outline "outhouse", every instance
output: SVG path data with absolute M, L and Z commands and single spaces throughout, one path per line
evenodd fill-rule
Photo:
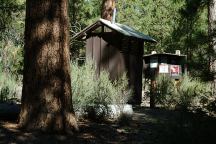
M 72 39 L 80 40 L 84 40 L 86 43 L 86 60 L 92 60 L 96 63 L 98 75 L 102 69 L 108 71 L 112 80 L 116 79 L 124 73 L 126 73 L 129 81 L 129 85 L 132 89 L 134 93 L 130 103 L 137 104 L 141 104 L 142 82 L 143 61 L 144 47 L 144 42 L 156 42 L 154 39 L 128 26 L 122 24 L 116 23 L 112 23 L 104 19 L 100 19 L 94 23 L 75 35 Z

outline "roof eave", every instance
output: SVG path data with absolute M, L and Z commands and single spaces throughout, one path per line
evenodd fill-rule
M 158 42 L 154 39 L 150 37 L 147 39 L 143 37 L 131 36 L 130 34 L 126 34 L 124 33 L 120 30 L 118 30 L 112 27 L 107 23 L 108 21 L 104 19 L 99 19 L 98 21 L 91 25 L 87 27 L 72 37 L 74 39 L 78 39 L 84 36 L 86 32 L 87 32 L 92 29 L 95 29 L 103 24 L 104 25 L 110 29 L 119 33 L 123 34 L 125 36 L 136 38 L 142 40 L 143 42 L 147 42 L 156 43 Z M 112 24 L 111 21 L 110 24 Z
M 157 43 L 158 42 L 154 39 L 143 39 L 144 43 L 145 42 Z
M 142 41 L 147 42 L 157 43 L 158 42 L 154 39 L 149 37 L 149 39 L 143 38 L 144 37 L 140 38 L 142 37 L 131 36 L 124 33 L 119 30 L 119 31 L 113 28 L 106 24 L 108 23 L 104 22 L 105 21 L 107 20 L 101 18 L 99 21 L 103 24 L 107 26 L 109 28 L 122 34 L 126 36 L 131 37 L 142 40 Z M 111 23 L 111 22 L 110 21 L 110 23 Z
M 98 21 L 93 24 L 85 28 L 81 31 L 73 36 L 72 39 L 78 39 L 84 36 L 85 33 L 90 30 L 94 28 L 96 28 L 100 26 L 102 24 L 100 23 L 102 22 Z

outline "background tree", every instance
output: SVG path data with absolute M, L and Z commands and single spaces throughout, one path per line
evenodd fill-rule
M 93 23 L 99 19 L 100 17 L 101 9 L 101 5 L 102 1 L 100 0 L 69 0 L 69 15 L 71 20 L 70 25 L 70 32 L 71 36 L 72 36 L 79 32 L 87 26 Z M 74 60 L 79 57 L 84 57 L 85 55 L 84 47 L 85 45 L 83 42 L 74 40 L 71 38 L 70 48 L 71 50 L 71 58 Z
M 15 44 L 19 44 L 22 43 L 23 33 L 23 29 L 24 25 L 23 21 L 24 15 L 25 5 L 24 0 L 0 0 L 0 41 L 5 40 L 3 41 L 12 40 Z
M 19 75 L 22 73 L 23 59 L 22 53 L 23 51 L 23 37 L 24 25 L 25 5 L 25 0 L 0 0 L 0 75 L 4 75 L 3 73 L 7 74 L 8 77 L 12 77 L 16 79 L 12 81 L 15 81 L 19 79 L 21 79 Z
M 72 104 L 72 102 L 70 72 L 69 51 L 68 6 L 68 0 L 61 0 L 53 2 L 52 0 L 26 0 L 26 11 L 25 34 L 24 59 L 23 89 L 22 94 L 22 102 L 19 123 L 21 127 L 28 129 L 48 131 L 50 130 L 57 131 L 63 131 L 72 129 L 77 129 L 77 125 L 74 114 Z
M 112 21 L 113 11 L 115 7 L 115 0 L 103 0 L 102 4 L 101 17 L 102 18 L 107 20 Z
M 208 7 L 208 21 L 209 25 L 208 26 L 210 42 L 209 45 L 210 55 L 211 53 L 210 58 L 210 71 L 212 72 L 213 78 L 212 88 L 213 92 L 212 90 L 214 97 L 216 93 L 216 34 L 215 36 L 216 32 L 216 0 L 209 0 Z

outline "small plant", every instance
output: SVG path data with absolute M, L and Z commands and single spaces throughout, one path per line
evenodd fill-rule
M 168 108 L 177 108 L 186 109 L 193 108 L 202 107 L 207 103 L 210 96 L 210 90 L 208 84 L 204 83 L 197 79 L 190 78 L 190 77 L 186 75 L 182 77 L 183 78 L 178 81 L 176 81 L 165 75 L 161 75 L 156 78 L 157 83 L 157 90 L 156 103 Z
M 172 106 L 174 103 L 174 98 L 175 100 L 173 93 L 174 95 L 175 88 L 175 84 L 174 80 L 169 77 L 171 76 L 163 75 L 159 75 L 156 79 L 156 84 L 157 94 L 155 99 L 157 104 L 159 104 L 166 107 L 172 107 Z
M 200 80 L 193 78 L 195 79 L 190 78 L 189 76 L 185 75 L 179 82 L 176 86 L 176 92 L 175 96 L 177 97 L 178 101 L 176 102 L 177 104 L 177 106 L 179 106 L 185 109 L 187 109 L 190 107 L 197 107 L 201 106 L 202 101 L 210 96 L 210 92 L 208 88 L 209 88 L 207 84 L 200 81 Z
M 17 102 L 18 101 L 20 101 L 21 95 L 21 80 L 20 82 L 21 77 L 19 74 L 22 70 L 22 64 L 23 60 L 22 53 L 22 49 L 20 45 L 15 45 L 12 41 L 6 40 L 8 41 L 0 41 L 0 101 L 2 102 L 14 100 Z
M 17 101 L 21 97 L 19 92 L 20 82 L 15 79 L 11 74 L 7 74 L 1 71 L 0 72 L 0 102 L 4 102 L 12 100 L 16 100 Z
M 21 46 L 22 45 L 16 45 L 11 41 L 0 41 L 0 66 L 2 71 L 6 73 L 9 73 L 15 76 L 16 76 L 17 79 L 23 68 L 23 50 Z

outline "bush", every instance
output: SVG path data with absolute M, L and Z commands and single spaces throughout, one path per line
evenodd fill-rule
M 175 98 L 174 95 L 175 88 L 175 84 L 174 80 L 169 77 L 170 76 L 164 75 L 159 75 L 156 79 L 156 84 L 157 94 L 155 100 L 156 103 L 163 106 L 167 107 L 171 107 L 174 103 Z
M 109 108 L 108 107 L 110 104 L 123 105 L 127 102 L 131 94 L 130 90 L 128 90 L 128 82 L 125 75 L 113 82 L 109 79 L 109 74 L 102 70 L 99 76 L 96 75 L 95 70 L 95 66 L 90 63 L 82 65 L 84 66 L 79 66 L 75 63 L 73 63 L 72 66 L 71 77 L 72 75 L 72 88 L 73 100 L 73 104 L 75 111 L 80 112 L 81 110 L 81 113 L 86 112 L 92 116 L 90 117 L 97 117 L 104 118 L 108 112 Z
M 18 78 L 22 71 L 23 67 L 23 50 L 21 45 L 14 46 L 16 45 L 11 41 L 0 41 L 0 64 L 1 70 L 7 73 L 9 73 L 17 77 Z
M 0 41 L 0 102 L 3 102 L 8 101 L 14 99 L 12 100 L 20 101 L 21 97 L 21 76 L 18 74 L 22 72 L 23 59 L 22 54 L 22 50 L 21 46 L 15 46 L 13 42 L 11 41 Z
M 210 94 L 210 90 L 208 84 L 204 83 L 197 79 L 193 79 L 188 76 L 185 75 L 182 80 L 180 80 L 178 84 L 176 86 L 176 97 L 178 98 L 177 105 L 178 106 L 182 107 L 182 108 L 186 109 L 190 107 L 196 108 L 197 107 L 202 107 L 204 103 L 203 104 L 204 100 L 209 98 L 211 93 Z
M 157 77 L 157 90 L 156 103 L 169 108 L 176 108 L 187 109 L 191 108 L 204 107 L 205 104 L 208 103 L 208 99 L 209 99 L 211 94 L 210 91 L 209 85 L 200 81 L 201 80 L 191 78 L 188 76 L 184 76 L 178 81 L 176 81 L 165 75 L 161 75 Z
M 21 85 L 20 87 L 21 83 L 21 82 L 17 80 L 10 74 L 2 72 L 0 68 L 0 102 L 15 101 L 20 101 L 21 95 L 21 89 L 20 91 Z

